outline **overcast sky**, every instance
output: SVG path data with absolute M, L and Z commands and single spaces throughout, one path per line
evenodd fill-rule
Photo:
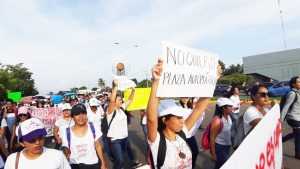
M 40 94 L 45 94 L 51 91 L 68 90 L 72 87 L 79 87 L 84 85 L 91 88 L 97 85 L 97 79 L 103 78 L 107 84 L 111 84 L 113 70 L 117 62 L 125 62 L 129 78 L 145 79 L 147 75 L 150 79 L 150 69 L 157 59 L 161 52 L 161 40 L 166 40 L 187 46 L 219 54 L 220 58 L 227 66 L 231 64 L 242 63 L 242 57 L 269 52 L 284 50 L 282 29 L 277 0 L 228 0 L 224 1 L 216 0 L 113 0 L 106 1 L 82 0 L 0 0 L 0 62 L 4 64 L 13 64 L 22 63 L 33 72 L 33 77 Z M 281 4 L 287 45 L 287 49 L 300 48 L 300 0 L 282 0 Z

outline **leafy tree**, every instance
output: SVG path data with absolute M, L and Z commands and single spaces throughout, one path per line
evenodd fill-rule
M 152 82 L 148 79 L 145 79 L 143 80 L 138 83 L 137 84 L 138 89 L 139 88 L 143 88 L 150 87 L 152 86 Z
M 230 68 L 226 68 L 224 72 L 223 73 L 224 76 L 230 75 L 234 73 L 243 73 L 243 66 L 242 65 L 238 63 L 239 64 L 235 65 L 233 64 L 228 67 Z
M 20 64 L 12 65 L 4 65 L 0 64 L 1 65 L 0 72 L 0 83 L 1 81 L 0 90 L 0 99 L 5 99 L 8 91 L 18 91 L 22 92 L 22 96 L 26 96 L 37 95 L 38 93 L 37 89 L 35 87 L 35 83 L 33 79 L 32 80 L 32 75 L 33 73 L 29 71 L 29 69 L 25 67 L 23 67 L 23 63 L 18 63 Z
M 112 90 L 113 89 L 107 86 L 106 86 L 102 88 L 101 91 L 102 92 L 108 92 Z
M 233 74 L 222 77 L 218 80 L 218 83 L 224 84 L 228 84 L 232 85 L 243 86 L 241 85 L 245 82 L 249 83 L 248 82 L 252 81 L 252 77 L 248 75 L 246 75 L 242 73 L 233 73 Z
M 87 87 L 86 86 L 82 86 L 78 89 L 81 90 L 87 90 Z
M 99 78 L 98 81 L 98 87 L 102 89 L 104 86 L 105 88 L 105 81 L 101 78 Z
M 96 90 L 99 88 L 95 87 L 90 90 L 94 91 L 98 91 Z

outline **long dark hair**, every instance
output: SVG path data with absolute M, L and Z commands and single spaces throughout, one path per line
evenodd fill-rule
M 187 107 L 190 109 L 193 109 L 193 101 L 191 101 L 190 97 L 187 103 Z M 179 100 L 180 105 L 184 108 L 184 104 L 181 100 L 180 98 L 180 102 Z
M 165 121 L 169 120 L 170 118 L 174 116 L 175 115 L 169 114 L 158 118 L 158 131 L 161 132 L 166 128 L 166 126 L 164 122 L 163 121 L 163 117 L 165 117 Z
M 295 76 L 291 78 L 289 82 L 289 85 L 291 89 L 294 88 L 293 85 L 296 84 L 298 78 L 299 80 L 300 77 L 299 76 Z
M 227 98 L 230 98 L 233 94 L 234 96 L 234 92 L 235 88 L 238 88 L 239 90 L 238 86 L 232 86 L 230 90 L 227 95 Z
M 250 92 L 251 92 L 250 98 L 251 96 L 252 101 L 254 101 L 253 96 L 257 94 L 259 89 L 263 87 L 264 88 L 268 89 L 268 87 L 262 84 L 258 84 L 260 85 L 255 85 L 252 87 Z
M 20 117 L 18 116 L 17 115 L 15 122 L 15 126 L 19 125 L 19 124 L 21 121 Z M 27 112 L 26 117 L 28 119 L 32 118 L 31 117 L 30 113 Z
M 214 116 L 218 116 L 220 118 L 224 117 L 223 116 L 224 111 L 223 107 L 224 107 L 227 105 L 220 107 L 216 104 Z

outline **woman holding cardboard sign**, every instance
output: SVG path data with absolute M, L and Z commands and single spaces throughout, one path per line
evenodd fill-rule
M 142 163 L 138 162 L 134 156 L 130 146 L 130 141 L 128 135 L 127 117 L 125 113 L 125 108 L 130 105 L 134 97 L 135 90 L 133 89 L 131 93 L 127 102 L 123 103 L 123 98 L 119 95 L 117 95 L 118 85 L 119 81 L 115 80 L 113 82 L 113 88 L 109 104 L 108 105 L 106 113 L 107 113 L 107 120 L 108 124 L 111 123 L 109 127 L 107 135 L 108 139 L 108 143 L 114 159 L 114 169 L 119 169 L 124 168 L 124 151 L 127 150 L 127 152 L 132 163 L 132 166 L 135 167 L 142 165 Z
M 193 126 L 201 116 L 207 106 L 210 99 L 208 98 L 200 98 L 197 102 L 195 107 L 189 117 L 184 121 L 183 118 L 183 114 L 184 108 L 182 108 L 178 102 L 174 100 L 164 100 L 159 103 L 159 98 L 156 97 L 156 93 L 160 77 L 162 72 L 163 66 L 163 60 L 159 59 L 157 64 L 155 64 L 152 70 L 152 87 L 147 109 L 147 117 L 148 139 L 149 144 L 151 152 L 151 158 L 150 162 L 153 168 L 181 168 L 188 169 L 192 168 L 192 153 L 185 140 L 185 134 L 188 134 Z M 222 69 L 218 68 L 220 74 L 221 70 Z

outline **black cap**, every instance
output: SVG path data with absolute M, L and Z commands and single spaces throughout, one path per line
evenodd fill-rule
M 71 114 L 72 118 L 74 115 L 84 114 L 88 113 L 87 112 L 86 108 L 84 104 L 77 104 L 73 106 L 71 110 Z

